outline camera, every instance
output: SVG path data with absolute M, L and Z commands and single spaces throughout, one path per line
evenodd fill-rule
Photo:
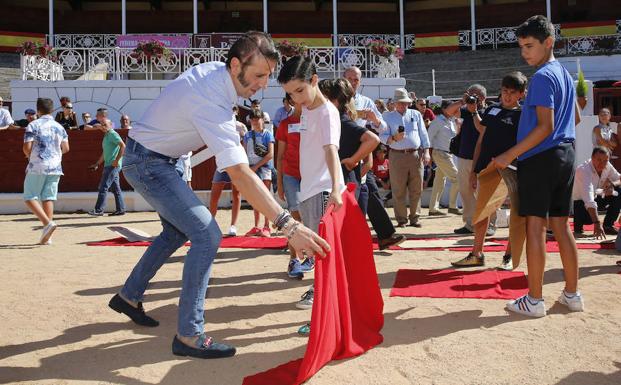
M 398 132 L 401 133 L 405 131 L 405 127 L 401 125 L 401 126 L 398 127 Z
M 478 99 L 476 95 L 467 95 L 465 99 L 465 102 L 468 104 L 476 104 L 478 101 Z

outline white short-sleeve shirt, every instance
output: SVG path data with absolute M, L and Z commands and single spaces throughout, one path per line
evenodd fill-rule
M 340 113 L 332 103 L 327 102 L 312 110 L 303 108 L 300 120 L 300 166 L 301 182 L 299 199 L 303 201 L 323 191 L 332 191 L 332 180 L 326 162 L 324 146 L 329 145 L 335 145 L 338 150 L 341 131 Z M 342 191 L 344 187 L 341 167 L 337 167 L 339 182 Z
M 4 127 L 14 123 L 14 121 L 11 116 L 10 112 L 7 109 L 0 107 L 0 127 Z
M 216 157 L 216 163 L 219 171 L 234 165 L 249 162 L 243 148 L 239 145 L 240 139 L 232 109 L 233 105 L 237 103 L 238 97 L 231 78 L 223 62 L 209 62 L 192 67 L 170 83 L 147 109 L 143 116 L 134 125 L 128 136 L 147 148 L 164 155 L 176 158 L 200 147 L 205 144 Z

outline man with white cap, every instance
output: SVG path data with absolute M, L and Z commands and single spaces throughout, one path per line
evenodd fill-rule
M 409 220 L 410 226 L 421 227 L 418 212 L 422 192 L 423 176 L 423 164 L 428 165 L 431 161 L 429 151 L 430 145 L 427 132 L 423 118 L 418 110 L 408 108 L 413 101 L 405 88 L 396 88 L 393 98 L 396 104 L 395 111 L 385 113 L 384 118 L 388 127 L 380 136 L 381 141 L 390 147 L 390 160 L 391 166 L 390 181 L 393 194 L 395 215 L 398 227 L 405 227 Z M 409 217 L 407 214 L 406 201 L 406 191 L 409 195 L 410 211 Z

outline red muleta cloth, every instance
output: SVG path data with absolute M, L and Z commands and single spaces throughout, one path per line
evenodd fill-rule
M 311 319 L 311 332 L 304 358 L 284 364 L 270 370 L 244 378 L 243 385 L 283 385 L 300 384 L 307 380 L 330 361 L 348 358 L 359 355 L 379 344 L 384 340 L 380 332 L 383 326 L 383 304 L 373 256 L 370 230 L 354 196 L 355 186 L 350 184 L 343 194 L 343 207 L 335 213 L 330 207 L 323 217 L 319 229 L 319 235 L 329 243 L 331 250 L 325 258 L 316 257 L 314 300 Z

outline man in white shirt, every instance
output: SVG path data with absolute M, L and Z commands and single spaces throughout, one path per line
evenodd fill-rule
M 163 231 L 152 243 L 135 267 L 118 294 L 111 299 L 109 306 L 117 312 L 126 314 L 137 324 L 152 327 L 158 326 L 159 322 L 146 315 L 142 305 L 143 296 L 149 282 L 173 252 L 190 240 L 191 246 L 185 258 L 179 307 L 177 333 L 173 340 L 172 349 L 174 355 L 208 358 L 231 357 L 236 351 L 233 346 L 215 342 L 204 333 L 204 301 L 212 264 L 222 237 L 219 227 L 203 203 L 180 177 L 174 166 L 180 156 L 205 145 L 215 157 L 218 171 L 226 171 L 237 188 L 253 207 L 262 213 L 286 235 L 293 247 L 301 253 L 324 255 L 330 246 L 315 233 L 294 220 L 288 212 L 282 209 L 248 165 L 248 158 L 240 144 L 232 109 L 239 97 L 248 98 L 267 86 L 268 80 L 280 58 L 269 35 L 259 32 L 249 32 L 238 39 L 229 50 L 226 63 L 216 62 L 203 63 L 189 69 L 168 85 L 134 125 L 127 140 L 123 172 L 129 183 L 160 215 Z
M 9 128 L 14 122 L 9 111 L 6 109 L 2 107 L 3 103 L 3 99 L 4 98 L 0 97 L 0 130 L 4 130 Z
M 609 150 L 602 146 L 597 146 L 593 149 L 591 158 L 576 168 L 573 188 L 574 222 L 574 233 L 582 234 L 584 224 L 594 224 L 594 237 L 599 238 L 605 238 L 604 234 L 615 235 L 619 232 L 614 226 L 621 210 L 620 180 L 621 176 L 609 161 Z M 603 228 L 597 214 L 597 210 L 606 208 Z

